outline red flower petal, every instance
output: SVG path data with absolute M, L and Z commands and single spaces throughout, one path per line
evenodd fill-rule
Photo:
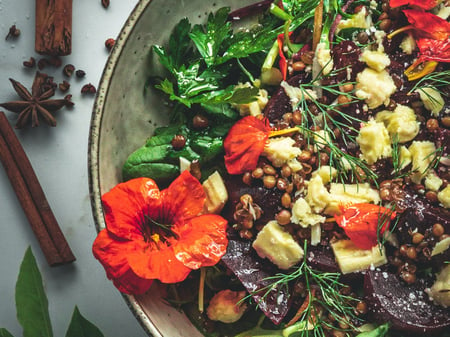
M 437 6 L 439 1 L 437 0 L 390 0 L 390 7 L 393 8 L 398 7 L 404 5 L 416 6 L 426 10 L 428 10 Z
M 352 204 L 341 207 L 341 215 L 335 215 L 335 219 L 339 226 L 344 229 L 345 233 L 353 242 L 356 246 L 362 249 L 370 249 L 378 243 L 378 228 L 381 224 L 383 228 L 380 228 L 379 233 L 381 236 L 389 227 L 390 221 L 394 219 L 397 214 L 391 210 L 378 205 L 363 203 L 359 203 L 357 204 Z
M 279 52 L 279 56 L 280 58 L 279 63 L 279 67 L 283 77 L 283 80 L 286 80 L 287 74 L 287 60 L 283 50 L 284 46 L 284 33 L 282 33 L 277 36 L 277 40 Z
M 162 218 L 168 220 L 164 222 L 174 224 L 180 219 L 187 220 L 201 213 L 206 199 L 206 195 L 202 186 L 199 181 L 186 170 L 179 177 L 175 179 L 167 189 L 162 191 L 162 198 L 163 202 L 162 209 L 163 214 Z
M 108 279 L 111 279 L 116 287 L 122 292 L 130 294 L 141 294 L 146 292 L 150 287 L 153 281 L 154 280 L 138 277 L 130 267 L 125 252 L 126 252 L 134 248 L 133 241 L 119 241 L 111 235 L 104 228 L 98 235 L 93 245 L 93 254 L 101 263 L 105 269 Z
M 133 240 L 142 238 L 142 224 L 145 223 L 144 215 L 154 218 L 159 214 L 161 202 L 160 197 L 160 192 L 157 185 L 153 180 L 146 178 L 137 178 L 117 185 L 108 192 L 103 195 L 102 199 L 108 231 L 120 238 L 125 239 Z
M 226 234 L 227 221 L 220 216 L 212 214 L 207 214 L 191 219 L 188 223 L 177 225 L 175 231 L 180 238 L 174 246 L 174 251 L 177 259 L 186 266 L 192 269 L 197 269 L 202 267 L 215 265 L 226 252 L 228 241 Z
M 449 38 L 450 32 L 450 23 L 434 14 L 420 10 L 407 9 L 403 11 L 411 25 L 416 29 L 435 39 L 441 40 L 445 40 Z
M 418 47 L 420 51 L 420 55 L 419 57 L 421 61 L 429 61 L 446 62 L 450 62 L 450 40 L 443 40 L 427 39 L 423 38 L 416 41 Z
M 259 157 L 263 151 L 271 130 L 267 119 L 262 120 L 252 116 L 246 116 L 233 125 L 224 141 L 225 157 L 225 164 L 227 169 L 230 174 L 238 174 L 250 171 L 256 168 Z

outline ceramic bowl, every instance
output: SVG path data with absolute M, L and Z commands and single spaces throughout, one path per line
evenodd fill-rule
M 101 203 L 101 196 L 121 181 L 121 168 L 128 155 L 143 144 L 146 138 L 152 135 L 155 128 L 166 124 L 167 108 L 164 104 L 162 97 L 153 91 L 145 91 L 144 88 L 149 75 L 159 70 L 150 52 L 152 44 L 165 44 L 173 27 L 184 17 L 188 17 L 192 23 L 205 22 L 208 14 L 226 5 L 234 9 L 256 1 L 254 0 L 141 0 L 137 5 L 124 25 L 108 60 L 101 79 L 92 115 L 89 146 L 89 178 L 92 208 L 97 230 L 105 228 L 104 214 Z M 137 319 L 150 336 L 161 337 L 198 337 L 202 336 L 184 315 L 163 302 L 161 298 L 162 291 L 155 285 L 143 296 L 123 296 Z

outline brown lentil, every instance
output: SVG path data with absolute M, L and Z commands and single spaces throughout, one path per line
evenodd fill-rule
M 413 247 L 408 247 L 406 254 L 408 258 L 409 258 L 413 260 L 415 260 L 417 257 L 417 253 L 415 248 Z
M 420 233 L 417 232 L 413 234 L 412 238 L 412 242 L 415 244 L 419 244 L 424 239 L 424 235 Z
M 443 118 L 442 116 L 441 121 L 444 127 L 449 128 L 450 126 L 450 117 L 448 116 L 444 117 Z
M 427 120 L 426 124 L 426 128 L 430 131 L 435 131 L 439 129 L 439 124 L 437 119 L 431 118 Z
M 252 179 L 252 174 L 249 172 L 245 172 L 243 175 L 242 179 L 243 183 L 249 186 L 251 186 L 253 178 Z
M 300 56 L 301 60 L 304 64 L 312 64 L 313 62 L 315 52 L 313 51 L 308 51 L 306 52 L 305 52 Z
M 243 229 L 239 231 L 239 234 L 242 239 L 252 239 L 253 235 L 253 233 L 249 230 L 247 229 Z
M 257 167 L 257 168 L 253 170 L 251 175 L 252 175 L 253 178 L 258 179 L 263 177 L 264 173 L 263 169 L 259 167 Z
M 276 171 L 274 167 L 270 165 L 265 165 L 264 164 L 263 169 L 264 174 L 268 175 L 272 175 L 275 176 L 277 172 Z
M 281 205 L 286 208 L 289 208 L 291 205 L 292 199 L 289 193 L 284 193 L 281 198 Z
M 347 93 L 352 91 L 354 87 L 355 86 L 351 83 L 346 83 L 340 87 L 341 91 Z
M 304 62 L 300 61 L 299 61 L 292 63 L 292 68 L 295 72 L 299 72 L 304 70 L 306 66 Z
M 289 165 L 285 165 L 287 164 L 283 165 L 281 169 L 281 173 L 282 177 L 283 177 L 287 178 L 291 176 L 292 172 L 292 170 Z
M 344 107 L 348 107 L 350 102 L 351 102 L 351 98 L 349 96 L 345 95 L 340 95 L 337 97 L 337 101 L 340 106 Z
M 291 213 L 287 210 L 281 210 L 275 217 L 277 221 L 280 225 L 286 225 L 290 223 Z
M 389 31 L 392 25 L 392 21 L 389 19 L 384 19 L 380 21 L 379 27 L 380 29 L 386 32 Z
M 433 191 L 427 191 L 425 194 L 425 196 L 430 202 L 435 203 L 438 201 L 437 193 Z
M 444 234 L 445 230 L 442 224 L 439 223 L 435 223 L 432 228 L 432 232 L 433 236 L 438 237 L 439 237 Z
M 295 125 L 300 125 L 302 122 L 303 118 L 302 114 L 300 110 L 295 110 L 292 115 L 292 121 L 294 124 Z
M 208 118 L 202 115 L 198 114 L 193 117 L 193 127 L 196 129 L 202 129 L 206 128 L 209 124 Z
M 276 176 L 270 175 L 265 175 L 263 179 L 264 188 L 265 187 L 269 189 L 274 188 L 276 185 L 277 181 L 275 177 Z

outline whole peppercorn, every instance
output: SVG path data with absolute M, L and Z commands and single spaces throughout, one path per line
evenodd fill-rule
M 81 78 L 83 78 L 86 74 L 86 72 L 82 70 L 77 70 L 75 73 L 76 77 Z
M 115 43 L 115 39 L 112 38 L 108 38 L 105 42 L 105 46 L 109 51 L 114 47 Z
M 182 135 L 176 135 L 172 138 L 171 143 L 171 144 L 175 151 L 176 150 L 180 150 L 185 147 L 186 142 L 186 138 Z
M 81 93 L 84 94 L 94 94 L 96 93 L 96 89 L 95 86 L 90 83 L 86 84 L 81 88 Z

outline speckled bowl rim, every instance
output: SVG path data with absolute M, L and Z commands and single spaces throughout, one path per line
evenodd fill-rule
M 102 207 L 100 189 L 99 162 L 99 142 L 101 138 L 101 127 L 105 104 L 105 100 L 108 95 L 110 88 L 110 81 L 114 74 L 115 70 L 115 65 L 120 57 L 127 44 L 128 38 L 134 30 L 137 22 L 141 19 L 142 14 L 153 0 L 140 0 L 131 13 L 121 30 L 116 40 L 116 43 L 109 56 L 101 77 L 96 96 L 92 112 L 88 144 L 88 175 L 90 196 L 92 211 L 96 228 L 99 231 L 106 227 Z M 149 336 L 159 337 L 163 337 L 160 331 L 146 314 L 134 296 L 122 294 L 127 304 L 138 321 Z

